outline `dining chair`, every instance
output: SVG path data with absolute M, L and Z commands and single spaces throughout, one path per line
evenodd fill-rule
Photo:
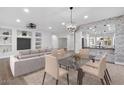
M 80 49 L 79 52 L 80 58 L 83 58 L 81 59 L 85 58 L 89 58 L 89 49 Z
M 57 50 L 59 49 L 53 49 L 51 52 L 52 56 L 53 55 L 57 54 Z
M 45 80 L 46 73 L 50 75 L 54 78 L 56 79 L 56 86 L 58 83 L 58 81 L 60 78 L 61 77 L 64 75 L 67 75 L 67 82 L 69 85 L 69 75 L 67 70 L 60 68 L 59 67 L 58 63 L 57 58 L 52 55 L 46 55 L 45 58 L 45 69 L 44 73 L 43 80 L 42 84 L 44 84 L 44 80 Z
M 100 63 L 98 67 L 96 68 L 97 67 L 93 67 L 85 65 L 84 65 L 81 67 L 84 73 L 87 73 L 91 75 L 95 76 L 100 79 L 102 84 L 106 84 L 104 83 L 104 79 L 105 81 L 108 85 L 106 74 L 103 72 L 106 70 L 106 66 L 105 61 L 106 61 L 106 57 L 105 56 L 100 59 Z
M 56 57 L 57 59 L 61 59 L 65 54 L 66 53 L 64 49 L 57 49 L 59 50 L 54 50 L 52 51 L 52 55 Z
M 58 52 L 57 53 L 62 55 L 62 56 L 66 53 L 64 49 L 60 49 L 56 51 Z
M 100 61 L 95 61 L 95 62 L 92 62 L 91 60 L 84 65 L 90 66 L 90 67 L 98 68 L 100 64 Z M 106 69 L 105 69 L 105 74 L 106 74 L 107 78 L 109 81 L 107 81 L 109 85 L 109 83 L 112 82 L 108 69 L 107 70 L 106 61 L 105 61 L 105 67 L 106 67 Z M 107 53 L 104 54 L 103 57 L 106 57 L 107 56 Z M 109 81 L 111 81 L 109 82 Z

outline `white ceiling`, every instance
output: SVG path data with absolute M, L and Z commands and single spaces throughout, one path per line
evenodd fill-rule
M 38 28 L 38 30 L 43 31 L 47 31 L 55 33 L 58 33 L 62 31 L 65 31 L 64 27 L 60 24 L 63 22 L 68 23 L 70 22 L 70 11 L 68 7 L 31 7 L 27 9 L 29 9 L 29 13 L 26 13 L 22 10 L 25 8 L 21 7 L 17 7 L 19 8 L 13 7 L 0 7 L 0 24 L 3 26 L 17 27 L 21 28 L 25 28 L 25 25 L 30 22 L 37 24 Z M 75 7 L 73 10 L 73 21 L 78 25 L 84 24 L 99 20 L 111 17 L 122 15 L 124 15 L 124 8 L 118 7 L 86 7 L 88 8 L 82 7 Z M 22 21 L 19 23 L 15 22 L 17 21 L 15 20 L 19 18 Z M 85 14 L 86 15 L 88 15 L 88 19 L 84 19 Z M 50 25 L 52 28 L 50 31 L 48 28 Z

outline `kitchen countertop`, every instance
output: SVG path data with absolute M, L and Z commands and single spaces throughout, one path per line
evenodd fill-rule
M 94 49 L 105 50 L 116 50 L 113 48 L 98 48 L 88 47 L 84 47 L 84 49 Z

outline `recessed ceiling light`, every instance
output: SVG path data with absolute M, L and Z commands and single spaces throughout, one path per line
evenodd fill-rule
M 88 18 L 87 14 L 85 17 L 84 15 L 84 19 L 87 19 Z
M 48 29 L 52 29 L 52 27 L 48 27 Z
M 24 8 L 24 12 L 28 13 L 29 11 L 29 9 L 28 8 Z
M 93 29 L 91 27 L 88 29 Z
M 110 24 L 107 24 L 108 27 L 110 27 Z
M 61 25 L 65 25 L 64 21 L 63 23 L 62 21 Z
M 21 22 L 20 19 L 16 19 L 16 22 L 20 23 Z

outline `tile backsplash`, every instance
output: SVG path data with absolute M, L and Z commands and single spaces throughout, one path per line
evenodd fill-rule
M 115 59 L 115 63 L 124 63 L 124 15 L 121 15 L 121 16 L 110 18 L 94 22 L 87 24 L 85 24 L 80 27 L 80 31 L 82 31 L 82 35 L 89 34 L 96 36 L 104 36 L 108 35 L 113 36 L 115 35 L 114 41 L 115 55 L 114 53 Z

